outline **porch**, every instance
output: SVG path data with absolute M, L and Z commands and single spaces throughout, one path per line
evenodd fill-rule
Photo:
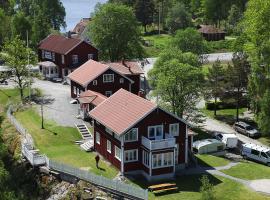
M 47 61 L 43 61 L 45 62 L 41 62 L 37 64 L 40 66 L 40 72 L 45 78 L 51 80 L 49 79 L 59 78 L 58 68 L 57 64 L 56 66 L 53 62 Z

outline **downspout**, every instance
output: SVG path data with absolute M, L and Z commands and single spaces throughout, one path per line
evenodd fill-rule
M 188 129 L 186 124 L 186 129 L 185 144 L 185 163 L 187 167 L 188 161 Z
M 124 174 L 124 158 L 123 160 L 124 156 L 124 138 L 122 134 L 121 139 L 121 173 L 122 177 Z

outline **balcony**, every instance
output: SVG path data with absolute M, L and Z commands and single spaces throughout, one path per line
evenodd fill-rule
M 175 138 L 171 138 L 155 140 L 150 140 L 147 138 L 143 136 L 142 137 L 142 144 L 147 148 L 150 150 L 156 150 L 170 148 L 176 147 L 175 146 L 176 143 Z

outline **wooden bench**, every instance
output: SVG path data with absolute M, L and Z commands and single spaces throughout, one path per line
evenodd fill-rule
M 159 193 L 167 191 L 177 190 L 178 188 L 175 183 L 166 183 L 162 184 L 153 185 L 149 187 L 148 186 L 149 191 L 153 192 L 154 193 Z

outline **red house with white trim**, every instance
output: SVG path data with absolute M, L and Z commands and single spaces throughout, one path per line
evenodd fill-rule
M 183 120 L 172 114 L 160 108 L 155 104 L 143 98 L 133 94 L 121 88 L 111 96 L 89 112 L 90 117 L 94 120 L 94 146 L 96 151 L 120 170 L 122 174 L 141 174 L 145 176 L 147 180 L 154 180 L 162 178 L 169 178 L 174 177 L 176 169 L 185 168 L 188 161 L 188 140 L 187 123 Z
M 71 97 L 74 98 L 78 97 L 82 92 L 89 90 L 97 92 L 108 97 L 110 96 L 121 88 L 129 91 L 135 94 L 138 94 L 141 88 L 141 76 L 144 72 L 143 71 L 137 62 L 130 62 L 110 63 L 104 64 L 93 60 L 89 60 L 69 75 L 68 77 L 71 81 Z
M 54 78 L 63 78 L 90 59 L 98 60 L 98 50 L 93 46 L 84 40 L 67 37 L 61 35 L 57 35 L 51 34 L 40 42 L 38 48 L 38 55 L 40 63 L 42 73 L 45 77 L 49 79 Z M 49 61 L 55 65 L 50 64 L 49 66 L 45 61 Z

